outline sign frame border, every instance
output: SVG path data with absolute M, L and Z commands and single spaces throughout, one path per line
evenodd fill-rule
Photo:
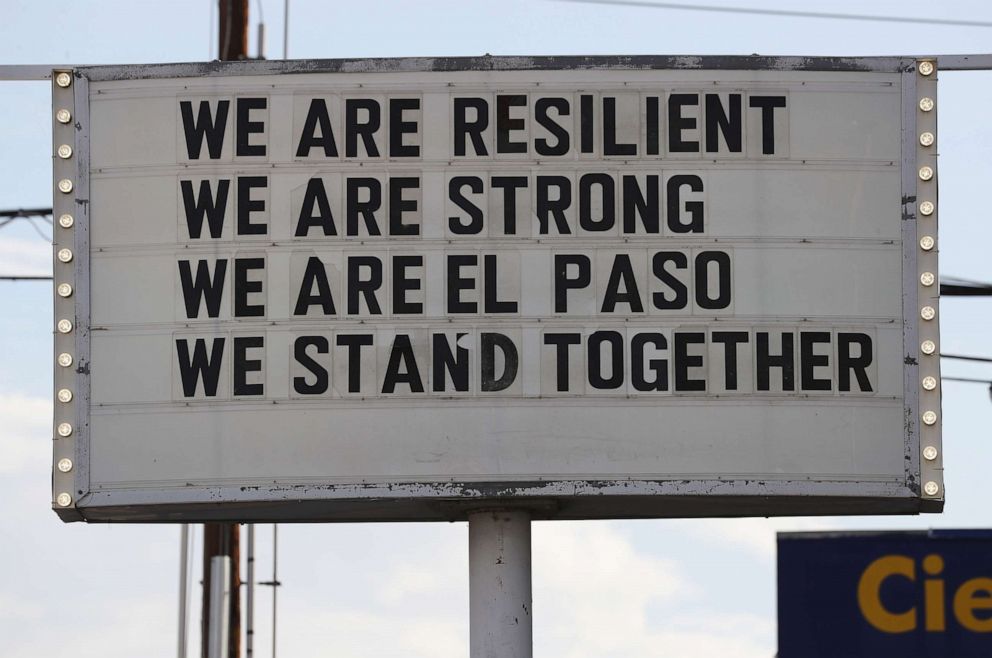
M 60 69 L 53 71 L 53 110 L 71 102 L 74 164 L 52 158 L 55 180 L 74 175 L 74 194 L 63 194 L 55 187 L 54 217 L 68 211 L 75 215 L 71 245 L 76 256 L 71 264 L 74 290 L 72 299 L 53 296 L 56 320 L 72 309 L 76 329 L 70 337 L 55 333 L 55 354 L 71 346 L 75 361 L 70 369 L 54 365 L 56 392 L 70 380 L 74 396 L 72 404 L 55 403 L 53 463 L 71 453 L 74 468 L 67 474 L 53 467 L 52 507 L 64 521 L 184 522 L 224 521 L 448 521 L 464 519 L 470 511 L 506 505 L 531 508 L 536 518 L 584 519 L 843 514 L 907 514 L 942 511 L 944 501 L 942 470 L 921 460 L 918 236 L 916 167 L 921 151 L 916 139 L 918 78 L 916 57 L 620 56 L 485 56 L 479 57 L 403 58 L 216 62 L 99 66 L 66 69 L 73 83 L 66 89 L 55 82 Z M 901 77 L 901 197 L 903 256 L 902 279 L 905 479 L 899 482 L 858 482 L 855 478 L 830 480 L 691 479 L 541 480 L 531 481 L 293 485 L 91 490 L 89 463 L 90 356 L 89 169 L 89 82 L 126 80 L 283 74 L 562 70 L 678 70 L 682 69 L 900 73 Z M 55 428 L 71 416 L 74 427 L 71 438 L 59 438 Z M 939 494 L 925 497 L 921 482 L 939 481 Z M 68 244 L 55 227 L 54 252 Z M 936 75 L 922 83 L 936 95 Z M 71 491 L 69 505 L 58 503 L 59 493 Z M 939 405 L 935 445 L 940 448 Z M 55 258 L 56 286 L 61 264 Z M 55 139 L 60 125 L 53 122 Z

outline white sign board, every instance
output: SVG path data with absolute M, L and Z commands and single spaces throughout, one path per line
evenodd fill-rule
M 935 74 L 924 75 L 913 60 L 642 57 L 328 61 L 85 68 L 55 78 L 56 372 L 54 507 L 66 520 L 337 520 L 450 519 L 494 500 L 532 505 L 551 518 L 939 511 L 943 498 L 940 442 L 936 306 L 936 229 Z

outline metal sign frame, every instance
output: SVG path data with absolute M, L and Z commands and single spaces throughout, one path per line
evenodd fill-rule
M 853 58 L 644 56 L 622 57 L 489 57 L 231 62 L 89 67 L 53 71 L 54 238 L 55 319 L 72 319 L 56 331 L 53 508 L 64 521 L 289 521 L 462 520 L 472 509 L 509 505 L 531 507 L 536 518 L 564 519 L 717 516 L 908 513 L 941 511 L 943 504 L 939 385 L 934 391 L 921 389 L 921 377 L 939 377 L 939 351 L 921 352 L 921 340 L 939 345 L 936 320 L 919 322 L 923 307 L 937 309 L 937 286 L 920 284 L 921 272 L 937 275 L 936 249 L 920 247 L 921 223 L 928 222 L 926 234 L 936 235 L 936 212 L 920 215 L 919 201 L 936 198 L 936 153 L 920 145 L 919 131 L 936 132 L 936 112 L 920 110 L 920 98 L 936 99 L 936 58 L 888 57 Z M 164 488 L 153 490 L 93 490 L 90 483 L 89 444 L 90 382 L 89 105 L 91 81 L 315 73 L 583 70 L 679 70 L 838 71 L 899 73 L 902 85 L 902 277 L 905 480 L 898 482 L 856 482 L 849 479 L 770 481 L 752 479 L 544 480 L 504 482 L 382 483 Z M 984 68 L 960 55 L 955 68 Z M 920 166 L 932 167 L 931 176 L 921 181 Z M 923 459 L 922 448 L 934 448 L 935 457 Z

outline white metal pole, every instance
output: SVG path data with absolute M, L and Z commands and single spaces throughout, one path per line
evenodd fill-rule
M 178 658 L 186 658 L 187 640 L 187 604 L 188 556 L 189 548 L 188 544 L 189 528 L 189 524 L 184 523 L 181 527 L 180 577 L 179 590 L 179 614 L 178 637 Z
M 288 59 L 288 49 L 289 27 L 289 0 L 284 0 L 284 31 L 283 54 L 283 60 Z
M 247 576 L 246 607 L 246 658 L 253 658 L 254 610 L 254 563 L 255 559 L 254 555 L 255 541 L 254 524 L 248 524 Z
M 210 564 L 211 568 L 209 626 L 210 632 L 208 648 L 208 658 L 228 658 L 229 629 L 231 558 L 226 555 L 216 555 L 211 558 Z
M 273 523 L 273 546 L 272 583 L 272 658 L 276 658 L 277 642 L 277 589 L 280 584 L 277 575 L 278 551 L 278 525 Z
M 471 513 L 469 517 L 470 658 L 532 658 L 531 513 L 525 510 L 491 510 Z

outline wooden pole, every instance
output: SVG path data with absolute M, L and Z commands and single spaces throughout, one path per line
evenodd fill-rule
M 219 20 L 218 29 L 219 59 L 233 61 L 248 59 L 248 0 L 219 0 Z

